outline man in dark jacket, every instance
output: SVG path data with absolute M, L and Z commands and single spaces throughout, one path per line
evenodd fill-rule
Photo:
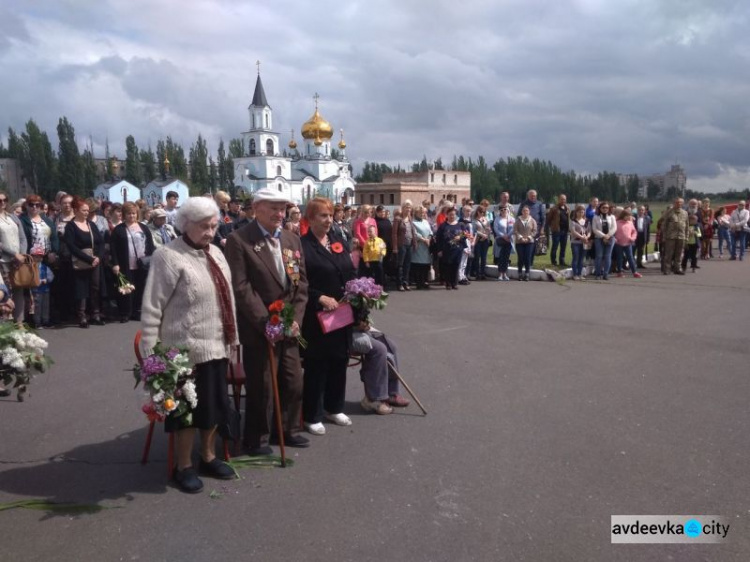
M 527 192 L 527 198 L 519 207 L 519 216 L 521 208 L 525 206 L 529 208 L 531 217 L 537 222 L 537 242 L 539 237 L 544 231 L 545 217 L 546 213 L 545 206 L 542 202 L 538 200 L 536 191 L 532 189 Z M 536 251 L 536 240 L 535 242 L 535 246 L 532 252 L 532 261 L 531 265 L 533 266 L 533 262 Z
M 569 228 L 570 211 L 566 204 L 566 195 L 562 194 L 558 196 L 557 204 L 551 207 L 547 213 L 546 218 L 552 238 L 551 263 L 554 266 L 560 265 L 562 267 L 566 267 L 565 258 Z M 558 258 L 558 246 L 559 248 L 559 261 Z

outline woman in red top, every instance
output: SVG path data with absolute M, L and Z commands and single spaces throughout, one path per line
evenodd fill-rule
M 364 247 L 368 238 L 367 230 L 369 226 L 374 226 L 375 230 L 375 236 L 378 237 L 377 224 L 373 216 L 375 210 L 369 205 L 361 205 L 359 208 L 358 215 L 352 225 L 353 234 L 359 241 L 360 247 Z

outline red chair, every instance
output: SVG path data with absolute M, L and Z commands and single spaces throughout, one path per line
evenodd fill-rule
M 143 452 L 141 462 L 143 465 L 147 464 L 156 421 L 151 421 L 149 427 Z M 169 432 L 167 470 L 169 479 L 171 478 L 174 465 L 174 433 Z M 141 363 L 143 359 L 140 350 L 140 344 L 142 336 L 141 330 L 137 330 L 134 340 L 134 353 L 139 363 Z
M 170 431 L 168 439 L 168 451 L 167 468 L 168 478 L 172 477 L 174 466 L 174 433 Z M 155 425 L 155 421 L 150 422 L 142 457 L 141 463 L 145 465 L 148 461 Z M 140 344 L 142 336 L 141 330 L 137 330 L 134 340 L 134 352 L 139 364 L 143 359 L 140 350 Z M 223 446 L 224 458 L 226 462 L 230 459 L 228 444 L 224 440 Z M 234 402 L 237 403 L 237 397 Z
M 240 412 L 242 394 L 246 379 L 246 375 L 242 361 L 241 347 L 237 346 L 232 352 L 230 356 L 226 379 L 228 384 L 232 389 L 232 396 L 236 412 Z M 238 456 L 241 439 L 238 435 L 235 441 L 234 454 Z

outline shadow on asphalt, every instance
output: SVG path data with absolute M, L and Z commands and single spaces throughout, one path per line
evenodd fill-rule
M 155 431 L 148 464 L 142 466 L 140 461 L 148 427 L 143 428 L 122 434 L 109 441 L 81 446 L 55 456 L 32 466 L 26 464 L 4 471 L 0 480 L 0 490 L 15 496 L 26 496 L 55 503 L 69 503 L 110 507 L 123 506 L 141 494 L 165 494 L 168 482 L 165 472 L 167 440 L 160 427 Z M 48 512 L 42 520 L 58 515 L 69 516 L 69 514 Z M 13 465 L 13 461 L 5 461 L 6 466 Z

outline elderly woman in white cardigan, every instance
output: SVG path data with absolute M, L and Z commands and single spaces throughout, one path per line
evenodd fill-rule
M 230 270 L 221 250 L 212 243 L 218 224 L 218 207 L 210 198 L 189 198 L 180 208 L 176 218 L 176 226 L 184 235 L 154 252 L 144 294 L 142 309 L 142 351 L 146 356 L 158 341 L 165 345 L 184 345 L 189 348 L 189 357 L 195 365 L 197 404 L 190 427 L 180 427 L 178 421 L 167 418 L 164 425 L 167 431 L 177 431 L 177 467 L 174 479 L 181 490 L 190 493 L 200 492 L 203 485 L 192 465 L 192 452 L 196 428 L 201 434 L 199 473 L 222 480 L 235 478 L 234 470 L 215 456 L 215 442 L 218 427 L 226 426 L 230 421 L 226 377 L 230 348 L 238 343 L 234 300 Z

